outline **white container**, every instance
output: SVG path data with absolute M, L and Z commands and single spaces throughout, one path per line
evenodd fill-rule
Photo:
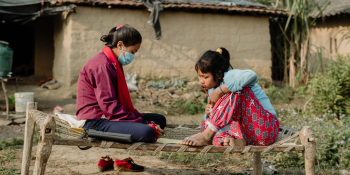
M 15 108 L 16 112 L 26 112 L 27 102 L 34 102 L 34 92 L 18 92 L 14 94 L 15 98 Z

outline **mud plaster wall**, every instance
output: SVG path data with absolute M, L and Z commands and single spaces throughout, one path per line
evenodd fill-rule
M 43 18 L 35 23 L 34 27 L 35 35 L 35 47 L 34 60 L 35 70 L 34 74 L 36 77 L 43 78 L 52 77 L 53 75 L 53 67 L 54 53 L 54 49 L 53 42 L 54 44 L 53 35 L 53 30 L 54 26 L 53 21 L 53 17 L 49 17 Z
M 322 61 L 324 66 L 328 64 L 330 60 L 336 57 L 337 53 L 341 54 L 345 54 L 345 55 L 350 53 L 350 39 L 342 37 L 346 35 L 350 36 L 350 25 L 349 16 L 347 17 L 332 17 L 325 20 L 325 24 L 322 23 L 322 21 L 317 21 L 317 25 L 310 30 L 310 47 L 309 62 L 312 70 L 315 65 L 319 64 L 318 62 L 318 58 L 316 57 L 318 48 L 319 52 L 322 48 Z
M 257 72 L 258 77 L 271 78 L 271 49 L 268 17 L 246 16 L 236 16 L 220 14 L 191 13 L 166 11 L 162 13 L 160 19 L 163 38 L 156 41 L 153 27 L 147 24 L 150 13 L 145 10 L 117 9 L 111 9 L 95 7 L 77 7 L 77 14 L 70 14 L 65 23 L 58 16 L 55 21 L 55 32 L 54 36 L 55 44 L 55 56 L 53 72 L 56 79 L 60 82 L 68 86 L 74 84 L 78 78 L 80 70 L 88 60 L 102 50 L 104 43 L 100 41 L 100 37 L 104 34 L 108 34 L 110 29 L 118 24 L 128 24 L 136 28 L 141 34 L 143 38 L 141 47 L 134 60 L 130 65 L 124 66 L 125 73 L 137 73 L 139 77 L 150 78 L 163 78 L 178 77 L 188 79 L 196 79 L 197 75 L 194 69 L 195 63 L 202 53 L 209 49 L 214 50 L 218 47 L 224 47 L 228 49 L 231 54 L 231 63 L 235 69 L 251 69 Z

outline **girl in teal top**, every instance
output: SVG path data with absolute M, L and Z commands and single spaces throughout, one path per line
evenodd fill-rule
M 233 69 L 229 62 L 230 58 L 229 53 L 225 48 L 218 48 L 217 52 L 211 51 L 207 51 L 198 61 L 195 68 L 199 76 L 199 79 L 203 87 L 208 90 L 209 96 L 204 118 L 206 120 L 202 124 L 202 133 L 186 139 L 182 144 L 197 146 L 211 144 L 219 146 L 224 146 L 225 138 L 241 139 L 252 145 L 268 145 L 273 143 L 278 133 L 279 124 L 276 115 L 276 113 L 271 104 L 269 99 L 260 86 L 256 84 L 258 78 L 255 72 L 251 70 L 243 70 Z M 241 100 L 241 95 L 236 94 L 245 94 L 245 98 Z M 247 106 L 248 103 L 252 106 Z

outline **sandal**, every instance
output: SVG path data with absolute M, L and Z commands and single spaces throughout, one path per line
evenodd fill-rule
M 108 155 L 106 156 L 101 157 L 101 158 L 98 163 L 98 168 L 100 172 L 102 172 L 108 169 L 112 168 L 113 163 L 113 159 L 109 156 Z
M 135 164 L 131 158 L 130 157 L 122 160 L 116 159 L 113 166 L 116 171 L 130 171 L 137 172 L 144 171 L 144 167 L 139 165 Z

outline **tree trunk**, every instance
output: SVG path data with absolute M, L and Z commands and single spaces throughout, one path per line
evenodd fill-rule
M 289 85 L 294 88 L 295 86 L 295 80 L 296 70 L 296 66 L 293 64 L 296 62 L 294 56 L 295 58 L 295 48 L 294 43 L 291 43 L 290 48 L 290 57 L 289 62 L 290 60 L 289 65 L 290 63 L 289 67 L 290 65 L 289 74 Z
M 305 41 L 305 39 L 302 40 L 301 45 L 300 55 L 301 63 L 301 67 L 300 72 L 301 70 L 301 76 L 302 84 L 307 84 L 308 75 L 307 74 L 307 57 L 309 46 L 308 48 L 309 44 L 309 40 L 308 37 Z

